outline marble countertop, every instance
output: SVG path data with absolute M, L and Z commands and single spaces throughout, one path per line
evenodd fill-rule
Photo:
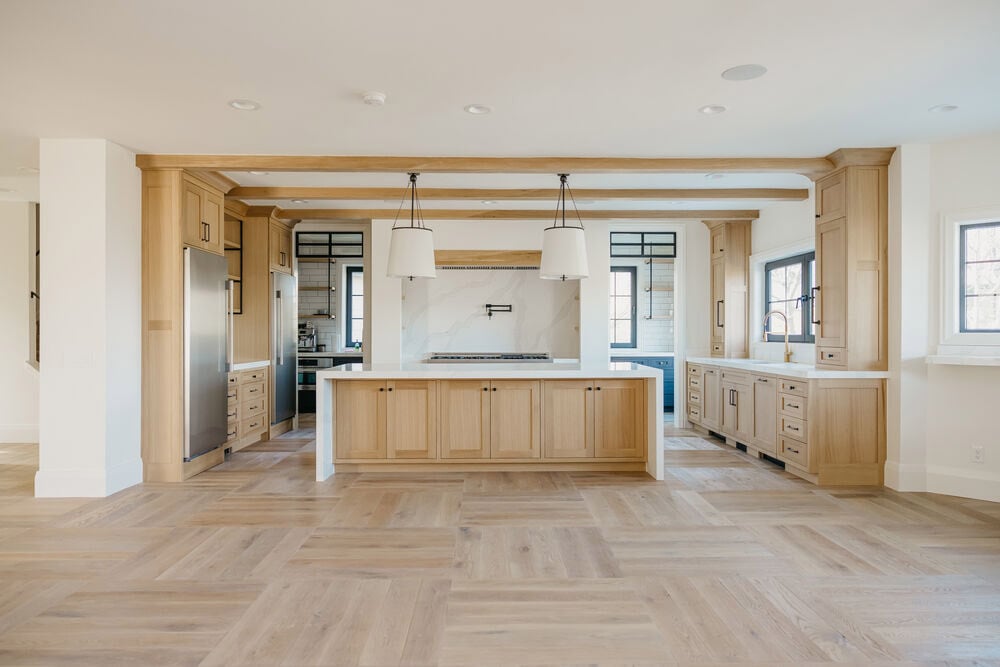
M 352 357 L 359 357 L 363 356 L 363 352 L 357 351 L 344 352 L 332 351 L 326 351 L 322 352 L 298 352 L 297 356 L 301 358 L 329 358 Z
M 610 350 L 610 357 L 624 357 L 647 358 L 673 358 L 675 353 L 655 352 L 640 352 L 632 350 Z
M 662 370 L 625 362 L 598 364 L 555 363 L 471 363 L 449 364 L 445 363 L 361 364 L 349 364 L 316 372 L 317 380 L 422 378 L 427 379 L 547 379 L 612 378 L 662 378 Z
M 270 366 L 270 360 L 264 360 L 260 361 L 256 361 L 233 364 L 232 369 L 233 372 L 262 368 Z
M 886 371 L 843 371 L 819 369 L 810 364 L 777 362 L 746 359 L 736 359 L 709 357 L 688 357 L 687 362 L 744 370 L 758 374 L 767 375 L 811 379 L 871 379 L 888 378 L 890 374 Z

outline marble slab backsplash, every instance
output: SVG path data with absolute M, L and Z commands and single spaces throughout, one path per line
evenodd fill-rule
M 404 361 L 418 361 L 431 352 L 547 352 L 556 358 L 579 358 L 579 281 L 541 280 L 537 270 L 476 269 L 438 270 L 436 279 L 403 282 L 401 354 Z M 512 305 L 511 313 L 495 313 L 492 319 L 487 318 L 486 303 Z

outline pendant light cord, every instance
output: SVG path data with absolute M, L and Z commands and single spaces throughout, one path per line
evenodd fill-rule
M 566 220 L 566 194 L 568 190 L 571 202 L 578 221 L 578 228 L 583 229 L 582 219 L 580 215 L 571 189 L 568 183 L 568 178 L 569 174 L 559 174 L 560 182 L 560 191 L 553 227 L 567 227 Z
M 412 171 L 409 175 L 409 185 L 411 209 L 410 214 L 411 219 L 409 227 L 414 228 L 427 229 L 422 214 L 422 209 L 417 192 L 416 183 L 419 174 Z M 392 229 L 397 229 L 399 217 L 406 200 L 405 193 L 396 212 Z

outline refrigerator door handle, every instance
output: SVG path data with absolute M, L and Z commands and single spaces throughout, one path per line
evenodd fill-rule
M 226 371 L 231 373 L 235 361 L 234 346 L 234 337 L 235 323 L 234 319 L 235 291 L 235 282 L 229 278 L 226 282 L 227 301 L 226 310 Z
M 277 316 L 277 320 L 276 324 L 277 330 L 276 340 L 277 348 L 277 361 L 278 365 L 284 365 L 283 334 L 283 318 L 281 317 L 282 309 L 282 295 L 280 290 L 277 290 L 275 299 L 276 301 L 276 305 L 275 312 Z

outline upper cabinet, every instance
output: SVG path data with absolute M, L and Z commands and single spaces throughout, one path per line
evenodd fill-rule
M 711 245 L 711 256 L 710 291 L 712 302 L 710 306 L 711 328 L 711 355 L 721 357 L 745 358 L 748 354 L 748 282 L 750 243 L 750 223 L 746 221 L 711 221 L 705 223 L 710 227 Z
M 292 233 L 290 229 L 279 223 L 272 221 L 270 225 L 269 242 L 269 248 L 270 266 L 271 270 L 292 274 Z
M 224 201 L 222 193 L 210 188 L 185 173 L 182 180 L 182 205 L 181 210 L 182 240 L 185 245 L 206 250 L 220 255 L 224 253 L 223 213 Z
M 888 166 L 845 166 L 816 182 L 816 260 L 817 282 L 814 292 L 814 322 L 817 326 L 816 345 L 816 367 L 843 370 L 887 370 L 887 230 Z

